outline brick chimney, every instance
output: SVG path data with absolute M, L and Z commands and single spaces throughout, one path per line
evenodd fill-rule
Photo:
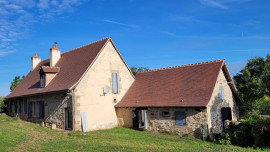
M 55 66 L 58 61 L 61 57 L 60 49 L 57 47 L 57 43 L 56 42 L 54 46 L 53 44 L 53 46 L 50 50 L 50 66 L 53 67 Z
M 41 62 L 41 58 L 39 56 L 38 57 L 36 52 L 34 57 L 33 55 L 31 58 L 31 71 L 33 71 L 37 65 Z

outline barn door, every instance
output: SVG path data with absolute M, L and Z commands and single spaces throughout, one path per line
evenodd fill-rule
M 230 107 L 224 107 L 222 108 L 221 109 L 222 118 L 223 126 L 223 130 L 225 130 L 225 120 L 232 120 L 232 116 L 231 109 Z
M 66 108 L 65 111 L 65 129 L 67 130 L 71 130 L 72 128 L 72 118 L 70 108 Z
M 139 111 L 137 110 L 132 110 L 133 118 L 133 127 L 134 129 L 138 129 L 139 127 Z
M 225 108 L 221 108 L 222 117 L 223 121 L 228 120 L 232 120 L 231 108 L 229 107 L 223 107 Z

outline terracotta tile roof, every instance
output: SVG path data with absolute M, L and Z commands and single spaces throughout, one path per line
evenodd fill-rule
M 41 66 L 42 71 L 45 73 L 58 73 L 60 71 L 60 67 L 55 67 L 45 66 Z
M 137 73 L 135 81 L 121 101 L 115 107 L 205 107 L 208 103 L 211 97 L 219 73 L 225 61 L 223 60 L 216 60 L 218 61 L 213 61 L 201 63 L 186 65 L 167 68 L 152 70 L 145 72 Z
M 50 59 L 43 60 L 37 67 L 26 76 L 12 92 L 6 97 L 8 98 L 36 94 L 50 92 L 60 91 L 69 89 L 77 83 L 87 70 L 88 68 L 97 56 L 104 46 L 108 40 L 111 40 L 111 38 L 107 38 L 100 40 L 90 44 L 74 49 L 61 54 L 61 58 L 60 59 L 55 66 L 62 68 L 59 72 L 49 84 L 44 88 L 40 88 L 40 78 L 39 71 L 41 66 L 49 66 Z M 52 70 L 51 68 L 48 69 Z

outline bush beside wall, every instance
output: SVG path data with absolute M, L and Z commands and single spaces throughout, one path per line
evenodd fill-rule
M 259 118 L 248 118 L 250 119 L 241 120 L 241 124 L 237 124 L 231 123 L 229 126 L 229 128 L 226 135 L 222 136 L 225 137 L 220 139 L 217 141 L 222 141 L 218 143 L 223 143 L 225 139 L 226 141 L 230 139 L 231 144 L 236 145 L 238 145 L 244 147 L 252 147 L 257 148 L 255 147 L 264 148 L 270 148 L 270 118 L 261 119 Z
M 0 113 L 6 113 L 7 111 L 7 103 L 6 103 L 4 98 L 0 97 Z

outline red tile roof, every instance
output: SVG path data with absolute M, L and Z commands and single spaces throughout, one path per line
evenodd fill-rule
M 115 107 L 203 107 L 207 106 L 213 92 L 218 75 L 221 69 L 225 62 L 224 60 L 216 60 L 218 61 L 213 61 L 195 64 L 166 68 L 137 73 L 135 81 L 121 101 Z
M 60 71 L 60 67 L 55 67 L 45 66 L 41 66 L 42 71 L 45 73 L 58 73 Z
M 49 92 L 62 91 L 69 89 L 75 85 L 81 78 L 87 70 L 88 68 L 98 55 L 107 41 L 111 40 L 111 38 L 106 38 L 95 42 L 66 52 L 61 54 L 61 59 L 57 62 L 56 67 L 60 67 L 60 71 L 48 85 L 44 88 L 40 88 L 40 78 L 39 71 L 41 66 L 49 66 L 50 59 L 43 60 L 37 67 L 26 76 L 12 92 L 6 98 L 11 98 L 21 96 L 36 94 Z

